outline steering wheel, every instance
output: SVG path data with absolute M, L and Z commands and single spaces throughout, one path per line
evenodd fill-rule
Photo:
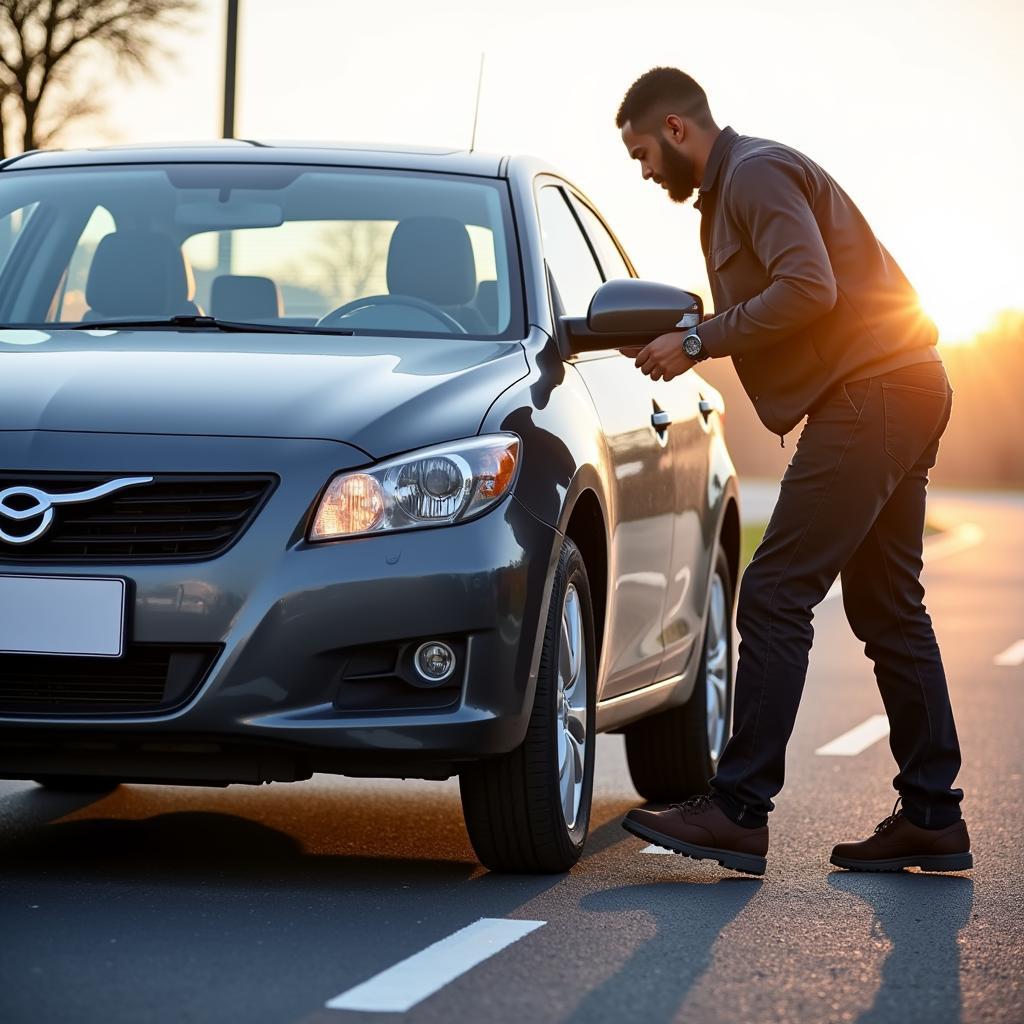
M 328 312 L 317 321 L 315 326 L 331 326 L 343 318 L 345 314 L 352 310 L 368 306 L 389 305 L 403 305 L 421 310 L 431 315 L 458 333 L 469 333 L 465 327 L 452 316 L 431 302 L 412 295 L 378 294 L 352 300 Z

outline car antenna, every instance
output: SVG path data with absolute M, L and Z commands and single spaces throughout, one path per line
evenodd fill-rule
M 470 147 L 469 151 L 473 152 L 475 145 L 475 140 L 479 109 L 485 52 L 482 50 L 481 55 L 476 98 L 473 127 Z

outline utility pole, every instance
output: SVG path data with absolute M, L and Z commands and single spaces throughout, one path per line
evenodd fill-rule
M 223 138 L 228 139 L 235 137 L 235 107 L 239 0 L 227 0 L 227 11 L 223 119 Z M 217 274 L 230 274 L 232 266 L 233 238 L 230 231 L 225 230 L 218 233 L 218 255 Z
M 234 138 L 235 124 L 235 96 L 237 56 L 238 16 L 239 0 L 227 0 L 227 17 L 223 120 L 223 138 Z

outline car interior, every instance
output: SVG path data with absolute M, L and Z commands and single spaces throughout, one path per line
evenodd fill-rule
M 208 311 L 195 302 L 196 284 L 192 267 L 176 241 L 153 230 L 120 230 L 100 239 L 87 277 L 85 320 L 103 320 L 139 316 L 207 314 L 224 320 L 315 324 L 317 317 L 288 317 L 280 288 L 272 278 L 257 275 L 219 274 L 211 283 Z M 428 301 L 454 317 L 470 333 L 492 333 L 497 327 L 496 280 L 477 281 L 473 252 L 466 226 L 452 217 L 412 216 L 399 221 L 390 240 L 387 257 L 387 283 L 389 295 L 408 295 Z

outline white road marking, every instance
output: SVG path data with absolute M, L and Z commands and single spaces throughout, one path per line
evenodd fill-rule
M 985 537 L 985 533 L 980 525 L 966 522 L 929 538 L 924 547 L 924 557 L 927 562 L 957 554 L 981 543 Z
M 652 844 L 640 850 L 641 853 L 648 854 L 664 854 L 673 855 L 674 851 Z
M 1024 663 L 1024 640 L 1019 640 L 997 655 L 994 659 L 994 664 L 998 666 L 1017 666 Z
M 816 754 L 824 756 L 855 756 L 889 734 L 889 722 L 886 715 L 874 715 L 856 727 L 816 750 Z
M 923 555 L 926 563 L 930 563 L 938 559 L 959 553 L 981 543 L 985 536 L 984 530 L 978 525 L 973 523 L 962 523 L 954 527 L 943 531 L 939 534 L 934 534 L 925 540 L 923 548 Z M 822 601 L 826 601 L 841 595 L 841 577 L 837 577 Z
M 327 1008 L 377 1012 L 404 1012 L 475 966 L 546 923 L 542 921 L 482 918 L 436 942 L 328 1001 Z

